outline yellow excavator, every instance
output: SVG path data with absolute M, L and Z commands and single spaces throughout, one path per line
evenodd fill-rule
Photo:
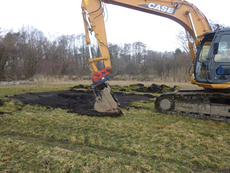
M 90 40 L 89 33 L 94 33 L 94 35 L 97 40 L 99 48 L 101 52 L 101 57 L 95 58 L 90 57 L 89 61 L 91 64 L 91 71 L 93 71 L 93 86 L 96 98 L 95 109 L 100 112 L 107 112 L 114 113 L 119 112 L 117 99 L 112 92 L 108 84 L 104 83 L 108 80 L 112 70 L 111 65 L 110 53 L 108 47 L 105 29 L 104 18 L 104 7 L 105 3 L 112 4 L 164 17 L 172 20 L 184 27 L 186 31 L 193 64 L 190 70 L 190 79 L 191 83 L 203 88 L 198 90 L 181 90 L 177 92 L 162 94 L 157 97 L 155 103 L 155 109 L 161 113 L 172 114 L 177 114 L 190 117 L 202 119 L 210 119 L 230 123 L 230 38 L 230 29 L 217 27 L 216 31 L 212 31 L 208 21 L 204 14 L 193 4 L 185 0 L 82 0 L 82 11 L 85 28 L 86 38 L 87 45 L 90 45 Z M 103 61 L 106 69 L 98 70 L 95 64 L 98 61 Z

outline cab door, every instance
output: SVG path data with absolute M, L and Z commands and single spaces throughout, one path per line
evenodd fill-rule
M 196 83 L 197 82 L 204 83 L 208 83 L 208 77 L 209 71 L 207 71 L 207 67 L 209 62 L 209 58 L 210 49 L 212 44 L 213 36 L 214 38 L 214 33 L 213 33 L 206 35 L 199 46 L 198 49 L 196 56 L 195 66 L 194 70 Z

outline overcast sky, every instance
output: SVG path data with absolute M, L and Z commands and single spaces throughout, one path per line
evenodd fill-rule
M 48 33 L 57 35 L 68 34 L 79 34 L 84 33 L 84 30 L 81 12 L 81 0 L 0 0 L 1 9 L 0 12 L 0 27 L 4 29 L 12 29 L 16 31 L 23 26 L 32 26 L 37 29 L 43 31 L 48 37 Z M 106 23 L 106 29 L 108 42 L 119 44 L 130 43 L 140 41 L 146 44 L 151 49 L 157 51 L 173 51 L 179 47 L 178 43 L 176 39 L 176 35 L 180 29 L 184 29 L 180 25 L 170 20 L 161 17 L 116 6 L 107 4 L 108 16 L 108 20 Z M 217 1 L 211 0 L 188 0 L 195 5 L 205 14 L 207 18 L 225 25 L 230 26 L 230 22 L 229 18 L 230 14 L 229 6 L 230 2 L 229 0 L 221 0 Z

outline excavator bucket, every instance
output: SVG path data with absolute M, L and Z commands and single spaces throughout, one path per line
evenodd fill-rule
M 96 98 L 96 103 L 95 101 L 94 109 L 99 112 L 115 113 L 119 113 L 120 111 L 117 106 L 117 104 L 111 94 L 110 88 L 108 87 L 102 90 L 100 95 Z

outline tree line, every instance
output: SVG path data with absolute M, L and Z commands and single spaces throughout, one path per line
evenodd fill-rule
M 71 35 L 65 35 L 49 38 L 46 37 L 43 32 L 31 27 L 22 27 L 18 32 L 0 30 L 0 81 L 11 80 L 30 79 L 37 75 L 48 77 L 56 77 L 61 78 L 65 76 L 72 78 L 81 78 L 85 77 L 90 78 L 90 63 L 88 62 L 89 54 L 89 49 L 85 41 L 85 34 Z M 147 48 L 146 44 L 139 42 L 132 43 L 127 43 L 120 45 L 109 43 L 108 47 L 112 55 L 111 58 L 113 66 L 112 67 L 117 75 L 112 78 L 117 79 L 133 79 L 150 80 L 152 79 L 183 82 L 189 80 L 189 68 L 192 64 L 192 60 L 189 53 L 178 48 L 174 51 L 164 52 L 155 51 Z M 93 57 L 100 57 L 100 51 L 96 43 L 90 47 Z M 100 70 L 104 68 L 103 63 L 98 61 L 97 65 Z M 118 68 L 116 68 L 116 64 L 118 64 Z

